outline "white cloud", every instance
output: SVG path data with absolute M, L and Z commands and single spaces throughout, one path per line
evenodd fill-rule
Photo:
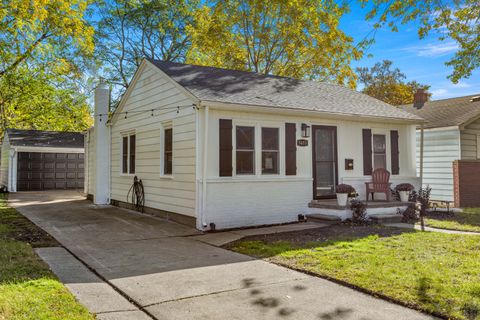
M 452 87 L 457 88 L 468 88 L 472 87 L 472 85 L 464 82 L 460 82 L 456 84 L 452 84 Z
M 454 52 L 458 50 L 458 44 L 452 41 L 447 42 L 430 43 L 423 46 L 413 46 L 404 48 L 401 50 L 413 53 L 418 56 L 423 57 L 439 57 L 447 55 Z
M 417 53 L 418 56 L 427 57 L 437 57 L 446 55 L 454 52 L 458 49 L 458 45 L 454 42 L 444 42 L 446 43 L 429 44 L 418 50 Z
M 429 91 L 432 93 L 432 97 L 434 100 L 445 97 L 449 95 L 449 91 L 448 90 L 444 88 L 439 88 L 441 89 L 436 89 Z

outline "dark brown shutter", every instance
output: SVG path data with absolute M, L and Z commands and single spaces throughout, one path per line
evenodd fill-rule
M 226 119 L 220 119 L 219 122 L 219 176 L 232 176 L 232 170 L 233 172 L 232 163 L 232 120 Z
M 391 144 L 391 165 L 392 175 L 398 175 L 400 170 L 399 165 L 399 143 L 398 141 L 399 137 L 398 132 L 397 130 L 391 130 L 390 134 Z
M 136 135 L 130 135 L 130 155 L 129 172 L 130 174 L 134 174 L 135 173 L 135 169 L 136 161 L 135 162 L 136 156 Z
M 296 175 L 296 123 L 285 123 L 285 157 L 286 175 Z
M 363 129 L 363 159 L 364 175 L 371 175 L 372 173 L 372 136 L 371 129 Z

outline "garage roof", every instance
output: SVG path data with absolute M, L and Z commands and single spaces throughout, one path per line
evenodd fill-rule
M 84 148 L 84 137 L 82 133 L 78 132 L 70 132 L 48 131 L 31 130 L 11 129 L 7 129 L 6 132 L 8 136 L 10 145 L 15 146 L 42 147 L 74 148 Z

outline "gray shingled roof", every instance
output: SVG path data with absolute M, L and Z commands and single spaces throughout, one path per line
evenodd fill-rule
M 422 120 L 416 116 L 369 96 L 340 85 L 316 81 L 299 80 L 291 78 L 265 75 L 249 72 L 175 63 L 156 60 L 148 60 L 163 71 L 176 82 L 185 88 L 201 101 L 207 101 L 269 107 L 316 111 L 325 113 L 353 115 L 408 120 Z
M 480 96 L 480 94 L 477 95 L 474 95 L 426 102 L 424 106 L 420 109 L 416 109 L 411 105 L 402 106 L 404 110 L 417 115 L 426 120 L 424 127 L 427 128 L 433 128 L 455 126 L 459 126 L 480 116 L 480 101 L 471 102 L 472 98 Z
M 76 148 L 84 148 L 84 135 L 79 132 L 69 132 L 47 131 L 31 130 L 11 129 L 7 129 L 6 131 L 8 135 L 10 145 L 17 146 L 39 147 Z

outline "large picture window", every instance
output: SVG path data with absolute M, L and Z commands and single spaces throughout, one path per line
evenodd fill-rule
M 374 134 L 373 137 L 373 170 L 381 168 L 386 169 L 387 169 L 386 148 L 386 136 L 381 134 Z
M 135 174 L 136 146 L 136 134 L 131 134 L 122 136 L 122 174 Z
M 245 174 L 255 174 L 255 128 L 250 126 L 236 126 L 236 174 L 240 175 Z
M 279 128 L 262 128 L 262 174 L 279 174 Z

